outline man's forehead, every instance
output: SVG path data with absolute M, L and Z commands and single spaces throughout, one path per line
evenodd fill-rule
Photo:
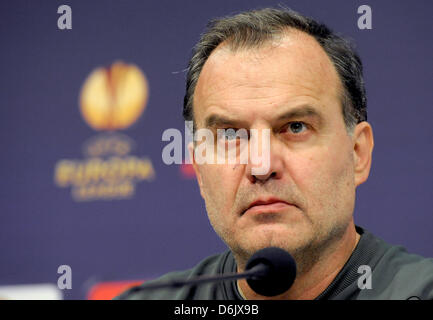
M 226 101 L 229 105 L 233 101 L 245 99 L 254 100 L 284 93 L 294 98 L 298 95 L 310 96 L 314 98 L 326 98 L 339 96 L 341 89 L 341 84 L 334 66 L 324 50 L 314 38 L 303 32 L 297 31 L 292 31 L 278 38 L 272 40 L 259 47 L 232 49 L 228 43 L 223 43 L 214 50 L 205 64 L 200 75 L 194 95 L 194 102 L 195 114 L 198 115 L 204 111 L 206 107 L 216 103 L 222 103 Z

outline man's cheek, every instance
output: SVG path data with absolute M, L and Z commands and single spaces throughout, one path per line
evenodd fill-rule
M 298 186 L 308 186 L 315 185 L 316 181 L 320 179 L 323 173 L 322 172 L 327 164 L 325 160 L 315 155 L 307 155 L 309 154 L 295 158 L 293 157 L 290 163 L 289 168 L 289 173 L 291 177 Z
M 224 204 L 225 200 L 225 195 L 229 186 L 229 181 L 221 170 L 219 170 L 215 164 L 215 168 L 207 168 L 203 173 L 203 182 L 204 188 L 206 195 L 207 201 L 211 201 L 215 207 L 215 205 L 220 207 Z
M 324 199 L 328 197 L 331 191 L 334 177 L 333 168 L 331 168 L 331 163 L 332 159 L 315 155 L 306 156 L 302 162 L 298 162 L 293 168 L 293 172 L 292 177 L 301 194 L 308 203 L 308 206 L 320 206 L 324 205 Z

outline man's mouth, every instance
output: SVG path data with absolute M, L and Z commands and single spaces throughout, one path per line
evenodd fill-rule
M 276 198 L 268 198 L 266 199 L 259 199 L 252 202 L 247 208 L 247 209 L 242 212 L 242 215 L 247 213 L 250 214 L 274 213 L 278 213 L 290 207 L 296 206 L 295 205 L 283 200 Z

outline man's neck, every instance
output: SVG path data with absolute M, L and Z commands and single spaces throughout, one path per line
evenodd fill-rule
M 280 295 L 273 297 L 265 297 L 257 294 L 250 288 L 245 280 L 238 280 L 238 289 L 244 299 L 258 299 L 299 300 L 309 300 L 314 299 L 324 291 L 332 282 L 341 270 L 351 255 L 360 239 L 360 235 L 356 231 L 353 224 L 334 248 L 318 261 L 305 273 L 298 276 L 290 289 L 286 292 Z

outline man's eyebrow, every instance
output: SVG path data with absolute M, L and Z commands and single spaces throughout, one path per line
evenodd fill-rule
M 224 126 L 232 126 L 239 125 L 239 121 L 220 115 L 214 114 L 210 114 L 205 120 L 205 127 L 208 128 Z
M 301 118 L 310 117 L 315 118 L 320 125 L 323 121 L 323 116 L 318 110 L 313 107 L 309 105 L 302 106 L 296 107 L 288 111 L 283 113 L 276 118 L 276 121 L 282 121 L 297 118 Z M 211 128 L 225 126 L 238 126 L 244 122 L 221 115 L 216 114 L 212 114 L 205 118 L 205 128 Z
M 319 123 L 319 124 L 323 122 L 323 117 L 321 113 L 315 108 L 311 106 L 307 105 L 303 106 L 300 106 L 292 109 L 284 113 L 277 117 L 277 121 L 287 120 L 295 118 L 300 118 L 309 117 L 316 118 L 316 119 Z

